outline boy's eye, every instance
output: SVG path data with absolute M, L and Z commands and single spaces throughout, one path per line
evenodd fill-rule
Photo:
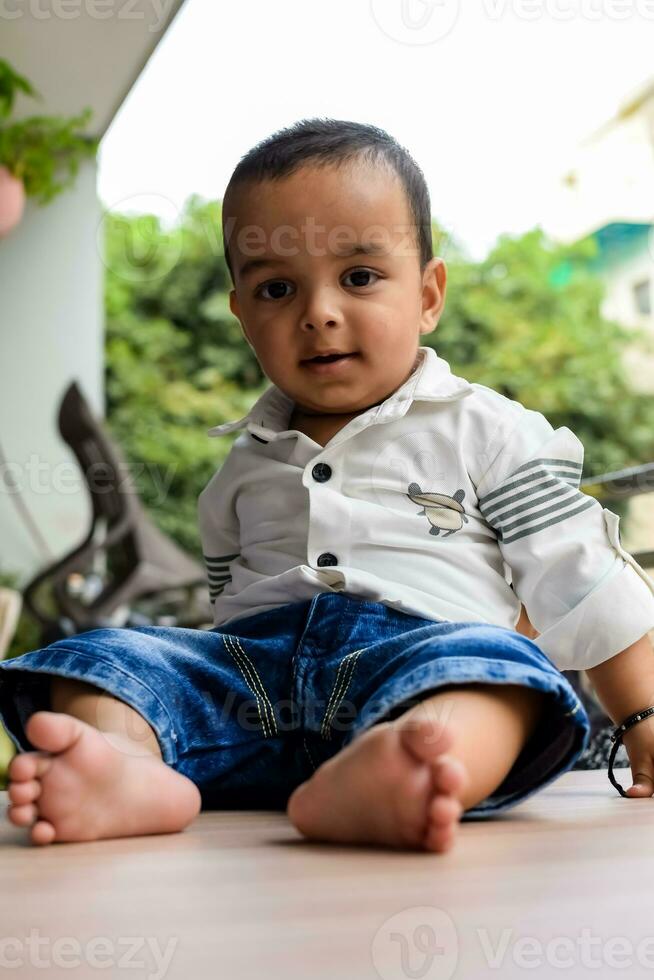
M 284 294 L 274 291 L 279 290 L 279 286 L 283 287 L 290 284 L 286 281 L 282 280 L 271 280 L 271 281 L 264 283 L 255 290 L 255 296 L 265 299 L 278 299 L 287 298 Z M 269 296 L 263 296 L 262 293 L 265 289 L 273 290 L 273 295 Z
M 363 268 L 353 270 L 347 274 L 345 278 L 349 276 L 354 276 L 358 277 L 362 276 L 367 277 L 373 276 L 376 278 L 380 278 L 376 273 L 369 269 Z M 372 284 L 369 282 L 363 282 L 359 281 L 352 284 L 358 286 L 366 286 Z

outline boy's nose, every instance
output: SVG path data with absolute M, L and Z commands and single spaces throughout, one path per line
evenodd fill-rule
M 313 329 L 323 327 L 332 327 L 337 325 L 336 320 L 330 319 L 326 320 L 314 317 L 313 319 L 303 321 L 303 328 Z
M 343 321 L 333 290 L 328 287 L 314 290 L 307 298 L 301 320 L 302 326 L 306 329 L 334 326 Z

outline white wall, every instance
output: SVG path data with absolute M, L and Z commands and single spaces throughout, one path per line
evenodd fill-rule
M 88 501 L 77 474 L 74 458 L 57 433 L 56 418 L 61 395 L 70 381 L 77 378 L 96 412 L 103 411 L 103 264 L 98 245 L 101 211 L 96 192 L 97 164 L 88 161 L 81 165 L 76 183 L 43 208 L 29 200 L 22 222 L 7 238 L 0 240 L 0 446 L 23 490 L 22 496 L 54 557 L 59 557 L 83 537 L 91 516 Z M 0 471 L 0 570 L 20 572 L 24 581 L 47 562 L 20 519 L 7 486 L 7 474 Z

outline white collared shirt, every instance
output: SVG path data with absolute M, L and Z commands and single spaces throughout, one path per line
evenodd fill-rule
M 304 433 L 287 428 L 295 402 L 273 383 L 244 417 L 209 430 L 215 436 L 243 428 L 222 465 L 199 497 L 200 530 L 217 626 L 327 591 L 344 591 L 433 621 L 484 622 L 514 629 L 522 601 L 539 636 L 534 640 L 559 669 L 588 669 L 619 653 L 654 627 L 654 581 L 620 545 L 619 517 L 579 490 L 584 446 L 567 426 L 554 430 L 544 416 L 487 387 L 453 375 L 447 362 L 425 345 L 410 377 L 383 402 L 354 417 L 322 447 Z

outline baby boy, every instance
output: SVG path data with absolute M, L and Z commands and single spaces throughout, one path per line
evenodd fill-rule
M 378 127 L 331 119 L 312 119 L 276 133 L 247 153 L 232 175 L 222 204 L 225 256 L 232 279 L 230 306 L 271 385 L 245 418 L 215 427 L 213 436 L 241 429 L 223 465 L 200 497 L 200 527 L 214 612 L 213 630 L 186 630 L 167 627 L 93 630 L 0 664 L 0 714 L 19 751 L 10 764 L 9 819 L 39 844 L 180 831 L 204 808 L 283 807 L 299 832 L 311 839 L 443 851 L 451 847 L 462 818 L 492 815 L 521 801 L 571 767 L 588 742 L 589 721 L 562 669 L 584 669 L 614 723 L 654 703 L 654 655 L 647 633 L 654 625 L 654 583 L 621 546 L 616 516 L 579 490 L 584 448 L 568 428 L 553 429 L 541 414 L 451 373 L 448 364 L 420 339 L 435 330 L 445 304 L 446 266 L 432 251 L 430 199 L 422 173 L 405 149 Z M 646 720 L 624 735 L 634 781 L 627 796 L 651 796 L 654 791 L 654 726 Z M 531 639 L 516 629 L 523 604 L 538 633 Z

